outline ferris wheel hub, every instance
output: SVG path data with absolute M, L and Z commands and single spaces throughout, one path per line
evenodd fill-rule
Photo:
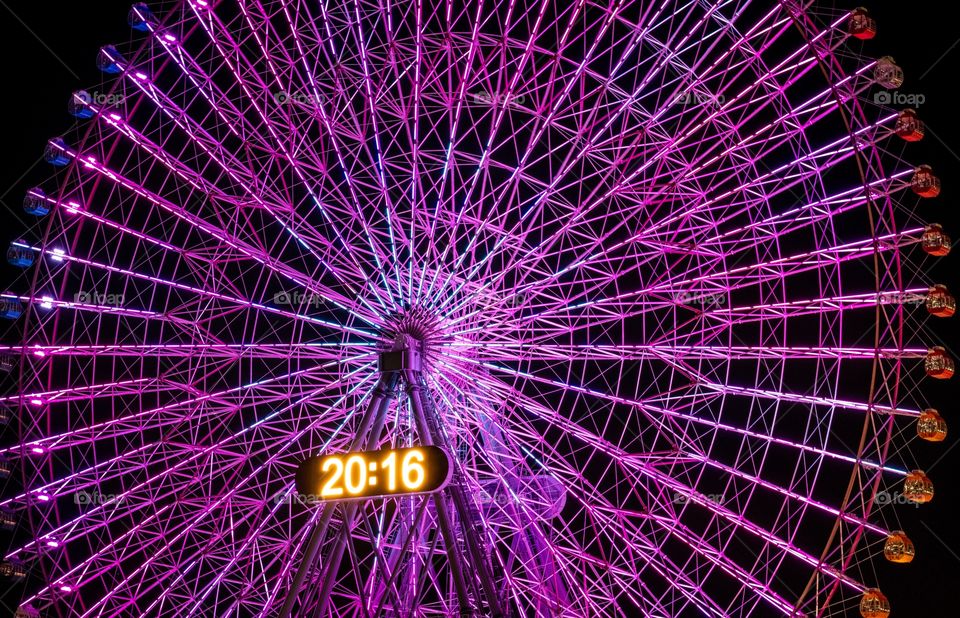
M 402 349 L 416 349 L 419 354 L 425 357 L 435 350 L 448 339 L 442 325 L 442 319 L 436 312 L 423 307 L 407 305 L 404 309 L 387 316 L 379 332 L 382 349 L 386 351 L 394 351 Z

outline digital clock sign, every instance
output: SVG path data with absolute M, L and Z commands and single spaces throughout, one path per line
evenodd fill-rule
M 346 500 L 429 493 L 442 489 L 449 480 L 452 468 L 448 454 L 436 446 L 420 446 L 408 448 L 332 454 L 309 458 L 299 465 L 296 475 L 296 489 L 302 495 L 323 501 Z

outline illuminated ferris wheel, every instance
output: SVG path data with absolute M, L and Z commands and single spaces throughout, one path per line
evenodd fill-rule
M 866 58 L 858 50 L 877 30 L 868 13 L 795 0 L 695 2 L 332 2 L 191 0 L 132 6 L 130 43 L 104 46 L 96 59 L 105 80 L 70 97 L 74 128 L 45 147 L 56 176 L 27 194 L 24 205 L 38 225 L 10 245 L 8 260 L 25 268 L 25 285 L 1 296 L 0 313 L 23 324 L 24 343 L 5 348 L 0 367 L 18 376 L 19 388 L 3 401 L 20 427 L 19 442 L 3 451 L 0 472 L 23 482 L 1 505 L 3 526 L 23 532 L 0 572 L 26 580 L 21 616 L 761 616 L 886 617 L 891 603 L 875 586 L 873 560 L 911 561 L 915 549 L 897 521 L 897 508 L 933 498 L 933 482 L 913 464 L 914 440 L 943 441 L 947 425 L 918 387 L 924 380 L 951 377 L 954 361 L 934 341 L 932 318 L 953 315 L 954 299 L 923 274 L 922 263 L 948 253 L 951 239 L 931 218 L 940 183 L 931 167 L 903 163 L 925 131 L 917 112 L 883 105 L 905 77 L 892 57 Z M 294 479 L 305 460 L 330 471 L 310 497 Z

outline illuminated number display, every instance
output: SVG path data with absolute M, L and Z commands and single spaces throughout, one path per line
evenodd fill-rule
M 296 475 L 296 488 L 300 494 L 324 501 L 381 497 L 435 492 L 443 488 L 449 480 L 451 473 L 450 459 L 446 451 L 434 446 L 418 447 L 325 455 L 308 459 L 299 465 Z

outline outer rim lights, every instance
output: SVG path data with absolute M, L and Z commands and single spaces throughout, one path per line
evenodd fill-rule
M 84 90 L 78 90 L 72 94 L 67 107 L 69 113 L 79 119 L 87 119 L 92 118 L 95 114 L 95 110 L 91 105 L 93 98 L 90 93 Z
M 9 247 L 6 254 L 8 263 L 19 268 L 28 268 L 33 265 L 34 259 L 33 248 L 22 240 L 18 240 L 10 243 Z
M 41 300 L 40 307 L 44 309 L 53 309 L 53 298 L 47 295 L 43 295 L 40 299 Z
M 44 403 L 42 399 L 36 398 L 34 398 L 29 400 L 30 405 L 40 406 Z
M 63 138 L 58 137 L 49 139 L 44 150 L 43 156 L 45 161 L 52 165 L 60 167 L 65 166 L 70 163 L 73 157 L 73 153 L 69 149 Z
M 101 47 L 97 57 L 97 66 L 102 72 L 110 74 L 118 74 L 122 72 L 126 64 L 125 60 L 112 44 Z
M 43 454 L 46 452 L 43 448 L 38 446 L 35 446 L 31 448 L 31 453 L 38 454 Z
M 75 200 L 69 200 L 64 203 L 64 208 L 66 212 L 70 214 L 74 214 L 78 213 L 81 209 L 80 203 Z
M 48 197 L 44 191 L 39 187 L 35 187 L 27 191 L 23 203 L 23 208 L 25 212 L 31 215 L 39 217 L 43 216 L 49 213 Z
M 137 3 L 132 6 L 128 15 L 128 23 L 132 28 L 141 32 L 148 32 L 156 28 L 158 21 L 147 5 L 143 3 Z
M 45 546 L 52 549 L 55 549 L 60 547 L 60 542 L 54 539 L 47 539 L 44 543 Z
M 59 591 L 64 593 L 68 593 L 73 592 L 74 588 L 74 587 L 67 584 L 64 584 L 59 586 Z
M 62 249 L 53 249 L 51 252 L 51 260 L 55 262 L 63 262 L 65 254 L 65 251 Z

